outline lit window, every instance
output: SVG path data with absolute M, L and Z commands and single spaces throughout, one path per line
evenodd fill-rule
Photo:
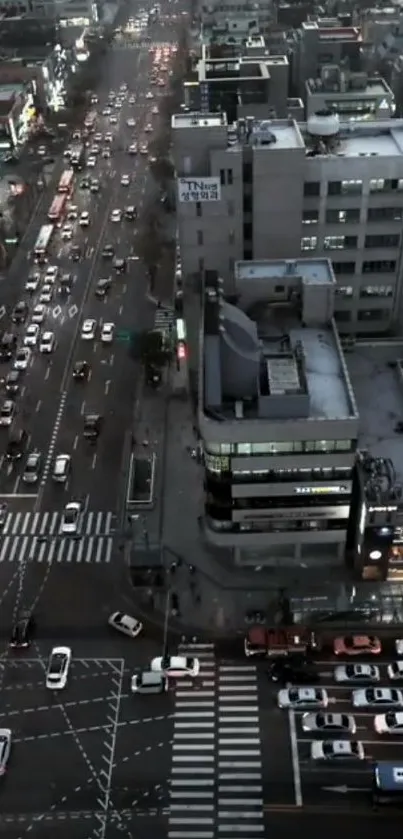
M 324 248 L 328 250 L 344 249 L 345 245 L 345 236 L 328 236 L 324 238 Z
M 370 192 L 376 192 L 383 191 L 385 187 L 385 181 L 382 177 L 377 179 L 371 179 L 369 183 L 369 186 Z
M 304 251 L 312 251 L 316 249 L 317 245 L 317 241 L 318 241 L 316 236 L 311 236 L 313 237 L 303 237 L 301 240 L 301 250 Z

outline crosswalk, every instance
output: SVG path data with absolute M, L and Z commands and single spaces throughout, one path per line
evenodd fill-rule
M 112 512 L 86 512 L 82 517 L 78 532 L 73 537 L 61 533 L 62 514 L 56 511 L 50 512 L 30 513 L 16 512 L 7 514 L 0 536 L 0 562 L 8 563 L 30 561 L 41 563 L 76 563 L 80 564 L 97 563 L 107 563 L 111 561 L 114 543 L 114 531 L 115 517 Z
M 200 660 L 200 674 L 197 680 L 178 682 L 175 693 L 173 749 L 171 776 L 168 839 L 226 839 L 236 833 L 237 839 L 254 839 L 264 834 L 262 759 L 260 748 L 257 674 L 255 665 L 217 664 L 213 644 L 187 644 L 180 649 L 180 654 L 195 655 Z

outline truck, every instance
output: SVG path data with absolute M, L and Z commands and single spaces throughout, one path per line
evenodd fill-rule
M 261 625 L 249 627 L 244 640 L 244 649 L 246 657 L 251 657 L 270 658 L 276 656 L 286 656 L 292 654 L 299 653 L 306 654 L 318 649 L 318 644 L 314 633 L 308 627 L 299 625 L 285 626 L 271 628 Z

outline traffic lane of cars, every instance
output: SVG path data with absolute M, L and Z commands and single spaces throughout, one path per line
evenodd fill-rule
M 334 684 L 334 668 L 329 668 L 329 661 L 324 661 L 324 667 L 318 664 L 318 671 L 321 676 L 320 686 L 327 691 L 329 698 L 328 713 L 352 714 L 355 720 L 357 729 L 354 735 L 333 734 L 329 735 L 319 733 L 315 736 L 304 732 L 302 728 L 303 710 L 291 714 L 295 724 L 296 753 L 301 781 L 301 790 L 304 803 L 314 803 L 318 796 L 323 800 L 334 802 L 335 796 L 353 797 L 355 801 L 360 795 L 362 801 L 368 803 L 368 795 L 371 779 L 371 766 L 374 761 L 387 760 L 402 762 L 403 756 L 403 738 L 398 735 L 379 736 L 374 730 L 374 719 L 376 714 L 386 713 L 388 709 L 379 707 L 365 710 L 354 708 L 352 702 L 352 692 L 368 685 L 352 684 L 347 687 Z M 343 762 L 338 765 L 333 761 L 313 761 L 310 756 L 311 743 L 315 740 L 343 740 L 347 739 L 359 741 L 363 744 L 366 759 L 362 761 Z M 371 664 L 375 663 L 380 667 L 381 675 L 379 686 L 386 687 L 403 687 L 403 681 L 392 681 L 387 678 L 386 667 L 392 660 L 372 656 Z M 349 665 L 353 662 L 349 659 L 345 661 L 337 661 L 334 666 Z M 363 663 L 360 656 L 359 664 Z

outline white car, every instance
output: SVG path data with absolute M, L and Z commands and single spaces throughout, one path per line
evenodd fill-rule
M 375 731 L 379 734 L 392 734 L 403 735 L 403 712 L 398 712 L 390 711 L 385 714 L 376 715 L 374 718 L 374 725 Z
M 46 306 L 42 304 L 38 304 L 33 308 L 31 319 L 33 324 L 40 324 L 44 321 L 46 313 Z
M 140 154 L 143 155 L 147 155 L 148 153 L 148 147 L 146 144 L 142 144 L 141 146 L 140 144 Z
M 66 241 L 68 241 L 72 239 L 73 233 L 73 228 L 72 224 L 69 223 L 64 225 L 61 231 L 61 238 Z
M 188 676 L 195 677 L 199 674 L 200 666 L 199 660 L 197 658 L 182 656 L 167 656 L 154 658 L 151 662 L 151 671 L 159 673 L 163 673 L 167 676 L 173 678 L 179 678 Z
M 355 708 L 368 708 L 376 706 L 395 708 L 403 708 L 403 693 L 400 689 L 394 688 L 375 688 L 372 687 L 354 691 L 352 692 L 352 703 Z
M 143 624 L 136 619 L 126 614 L 117 611 L 111 615 L 108 620 L 109 625 L 118 631 L 132 638 L 138 637 L 143 628 Z
M 37 272 L 33 272 L 35 273 L 30 274 L 25 284 L 25 291 L 30 292 L 35 292 L 38 288 L 40 281 L 40 274 Z
M 16 409 L 15 401 L 10 400 L 6 400 L 3 404 L 0 410 L 0 426 L 4 427 L 8 427 L 12 424 Z
M 113 115 L 109 117 L 109 120 L 110 124 L 115 125 L 117 124 L 118 120 L 118 118 L 114 115 Z
M 137 143 L 134 143 L 130 145 L 128 149 L 129 154 L 135 155 L 138 151 L 138 148 Z
M 150 90 L 148 93 L 147 91 L 146 98 L 148 100 L 152 100 L 154 97 L 153 93 Z
M 130 176 L 126 174 L 122 174 L 120 182 L 122 186 L 129 186 L 130 184 Z
M 107 132 L 109 133 L 106 133 L 104 138 L 104 142 L 109 143 L 113 142 L 113 135 L 111 132 Z
M 364 682 L 380 682 L 380 670 L 378 666 L 370 664 L 348 664 L 337 666 L 334 671 L 334 680 L 339 683 Z
M 68 647 L 61 646 L 59 647 L 54 647 L 50 655 L 46 676 L 46 688 L 56 690 L 63 689 L 66 687 L 69 669 L 71 661 L 72 653 L 71 649 Z
M 126 122 L 127 126 L 133 128 L 131 127 L 135 127 L 136 123 L 134 118 L 128 118 Z
M 105 147 L 102 151 L 102 158 L 105 159 L 110 159 L 111 157 L 111 152 L 109 148 L 107 147 Z
M 157 106 L 153 106 L 152 111 L 153 112 L 151 112 L 153 116 L 158 115 L 159 111 L 158 112 L 158 108 Z
M 328 704 L 328 697 L 327 692 L 323 688 L 307 687 L 292 687 L 283 689 L 278 692 L 277 703 L 279 708 L 291 709 L 296 708 L 326 708 Z
M 96 166 L 97 162 L 96 156 L 92 155 L 87 158 L 87 167 L 89 168 L 93 168 Z
M 144 129 L 145 133 L 151 133 L 153 131 L 153 127 L 149 122 L 145 127 Z
M 44 284 L 42 288 L 40 293 L 39 300 L 40 304 L 48 304 L 51 302 L 53 294 L 53 286 L 49 284 Z
M 70 205 L 68 209 L 67 216 L 68 221 L 75 221 L 78 217 L 79 213 L 78 212 L 78 207 L 75 205 Z
M 92 340 L 95 338 L 97 322 L 93 319 L 85 319 L 82 326 L 81 333 L 81 338 L 84 340 Z
M 8 761 L 10 756 L 11 748 L 12 733 L 10 729 L 6 728 L 0 728 L 0 776 L 2 776 L 6 773 Z
M 333 734 L 337 733 L 354 734 L 356 731 L 356 723 L 354 718 L 351 714 L 347 714 L 320 712 L 308 712 L 303 714 L 302 719 L 302 728 L 304 732 L 328 733 Z
M 80 226 L 85 227 L 89 226 L 90 220 L 88 211 L 83 211 L 80 216 L 79 221 Z
M 100 143 L 102 142 L 102 134 L 100 133 L 95 133 L 94 136 L 94 142 L 99 144 Z
M 53 352 L 55 345 L 55 337 L 54 333 L 50 331 L 47 331 L 42 334 L 39 345 L 39 349 L 40 353 L 48 354 Z
M 341 740 L 316 740 L 311 743 L 311 760 L 343 762 L 344 761 L 365 760 L 365 755 L 364 747 L 361 741 Z
M 105 107 L 102 111 L 102 115 L 105 116 L 110 116 L 111 112 L 111 109 L 109 107 Z
M 43 157 L 45 156 L 47 152 L 46 151 L 46 147 L 42 145 L 38 147 L 38 155 Z
M 122 211 L 119 209 L 114 209 L 111 214 L 110 218 L 111 222 L 120 222 L 122 218 Z
M 387 666 L 387 670 L 388 678 L 392 680 L 403 680 L 403 661 L 396 661 L 391 664 Z
M 46 270 L 44 279 L 45 283 L 47 283 L 54 284 L 56 281 L 58 277 L 59 271 L 59 266 L 49 265 Z
M 36 346 L 38 341 L 40 332 L 40 328 L 38 324 L 32 322 L 27 328 L 23 343 L 25 347 Z
M 28 366 L 31 359 L 32 354 L 30 348 L 25 346 L 17 350 L 14 360 L 13 368 L 17 370 L 25 370 Z
M 61 527 L 61 533 L 68 534 L 76 534 L 80 529 L 82 510 L 81 502 L 69 502 L 65 507 L 63 513 Z
M 115 329 L 115 325 L 110 322 L 103 324 L 101 332 L 101 342 L 105 344 L 109 344 L 113 342 Z

